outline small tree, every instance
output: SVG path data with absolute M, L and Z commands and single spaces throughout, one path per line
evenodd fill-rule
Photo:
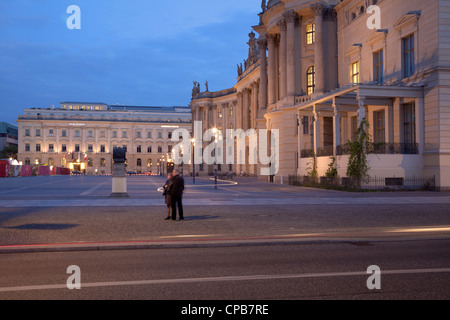
M 355 131 L 356 136 L 354 141 L 349 141 L 346 145 L 350 153 L 349 161 L 347 168 L 347 175 L 351 180 L 356 182 L 358 189 L 361 187 L 361 181 L 364 179 L 368 179 L 369 177 L 368 173 L 370 168 L 369 169 L 367 158 L 367 148 L 370 138 L 367 132 L 369 125 L 365 118 L 364 118 L 361 123 L 356 132 Z
M 15 159 L 17 158 L 18 148 L 15 146 L 7 146 L 1 151 L 0 152 L 0 158 L 11 158 Z
M 325 171 L 325 176 L 330 179 L 333 179 L 337 177 L 338 173 L 336 167 L 336 158 L 334 157 L 330 157 L 331 161 L 328 166 L 326 173 Z

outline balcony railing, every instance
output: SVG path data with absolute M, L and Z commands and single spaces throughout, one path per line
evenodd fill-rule
M 367 154 L 401 154 L 408 155 L 419 154 L 419 144 L 415 143 L 368 143 L 366 150 Z M 333 146 L 328 146 L 326 147 L 318 148 L 316 156 L 321 157 L 329 156 L 333 156 Z M 347 145 L 341 145 L 336 147 L 336 155 L 350 155 L 350 150 Z M 301 152 L 301 158 L 308 158 L 314 156 L 314 149 L 302 149 Z

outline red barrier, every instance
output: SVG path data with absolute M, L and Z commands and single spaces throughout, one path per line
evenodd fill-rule
M 50 168 L 47 166 L 39 166 L 38 173 L 39 176 L 45 176 L 50 175 Z
M 10 165 L 9 161 L 5 160 L 0 160 L 0 178 L 3 177 L 7 177 L 9 172 L 10 166 Z
M 23 177 L 32 176 L 32 165 L 23 165 L 21 169 L 20 177 L 21 176 Z
M 68 168 L 61 168 L 61 175 L 70 175 L 70 169 Z

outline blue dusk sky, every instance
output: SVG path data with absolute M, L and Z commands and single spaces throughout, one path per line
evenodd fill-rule
M 261 11 L 260 0 L 169 0 L 163 1 L 143 0 L 0 0 L 0 120 L 15 124 L 18 116 L 27 108 L 46 108 L 64 101 L 101 102 L 114 105 L 155 106 L 188 106 L 194 81 L 200 81 L 203 91 L 208 80 L 210 92 L 232 87 L 236 82 L 236 65 L 247 58 L 248 50 L 247 42 L 251 27 L 259 22 L 257 14 Z M 71 15 L 66 12 L 70 5 L 77 5 L 81 11 L 81 30 L 68 30 L 67 21 Z

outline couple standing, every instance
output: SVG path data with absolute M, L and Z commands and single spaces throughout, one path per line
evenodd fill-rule
M 176 220 L 177 207 L 178 205 L 179 216 L 179 220 L 182 221 L 184 220 L 183 211 L 182 200 L 182 196 L 184 188 L 184 179 L 175 168 L 173 172 L 168 174 L 168 179 L 165 184 L 163 188 L 164 189 L 163 194 L 165 197 L 165 202 L 167 206 L 167 216 L 164 220 Z M 172 211 L 172 214 L 169 213 Z

